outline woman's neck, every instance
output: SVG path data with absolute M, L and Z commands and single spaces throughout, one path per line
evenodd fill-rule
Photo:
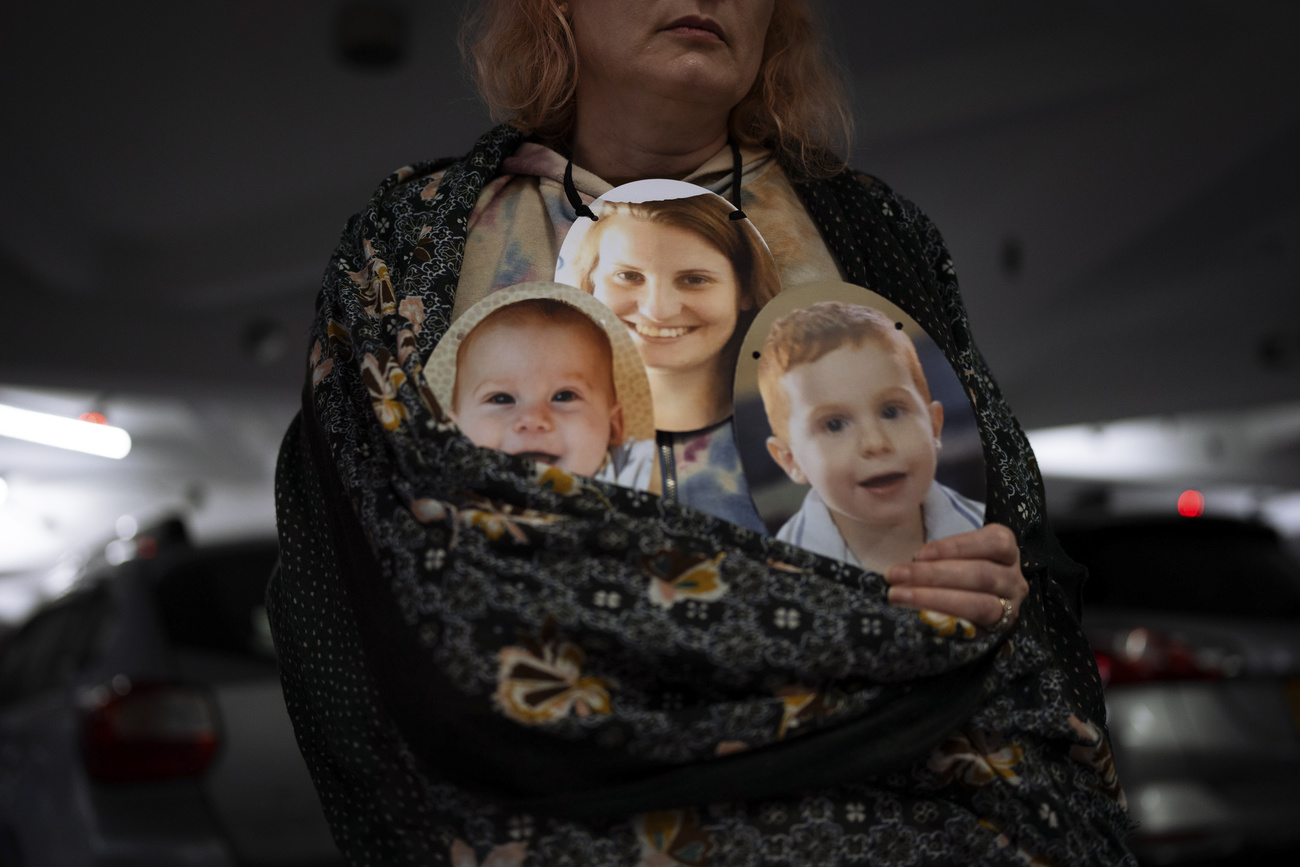
M 632 104 L 596 93 L 582 93 L 579 101 L 572 142 L 572 155 L 576 164 L 613 185 L 649 178 L 681 178 L 690 174 L 726 144 L 728 115 L 715 109 L 650 97 L 637 100 Z
M 925 543 L 924 514 L 919 506 L 906 519 L 891 527 L 883 527 L 859 523 L 829 509 L 833 522 L 855 557 L 864 569 L 884 574 L 894 565 L 912 560 L 916 553 Z
M 656 429 L 677 432 L 694 431 L 725 420 L 732 414 L 731 394 L 725 380 L 716 371 L 707 368 L 682 371 L 646 368 L 654 404 L 655 423 Z

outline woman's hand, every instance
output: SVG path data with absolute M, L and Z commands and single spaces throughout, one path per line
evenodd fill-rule
M 927 609 L 962 618 L 986 629 L 1005 628 L 1015 621 L 1029 588 L 1020 568 L 1020 553 L 1014 533 L 1002 524 L 988 524 L 980 529 L 947 537 L 927 543 L 910 563 L 899 564 L 890 569 L 886 579 L 891 586 L 888 596 L 890 603 L 918 609 Z M 1002 598 L 1010 604 L 1010 618 L 1005 624 L 1001 622 L 1005 611 Z

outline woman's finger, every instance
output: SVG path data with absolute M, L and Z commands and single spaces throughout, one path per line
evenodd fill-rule
M 1020 554 L 1017 540 L 1013 532 L 1005 526 L 997 523 L 987 525 L 977 530 L 958 534 L 929 542 L 917 552 L 916 561 L 951 560 L 989 560 L 1009 566 L 1018 564 Z
M 887 577 L 888 583 L 895 586 L 918 586 L 943 587 L 978 592 L 1019 599 L 1028 593 L 1028 586 L 1018 567 L 1008 566 L 988 560 L 944 560 L 906 563 L 892 568 Z
M 1030 590 L 1019 566 L 1019 549 L 1014 535 L 1006 526 L 991 524 L 979 530 L 953 536 L 927 544 L 916 560 L 893 567 L 886 578 L 890 584 L 889 599 L 892 603 L 914 608 L 925 608 L 969 620 L 987 628 L 994 628 L 1003 622 L 1004 602 L 1010 609 L 1010 622 L 1018 618 L 1019 608 Z
M 986 629 L 991 629 L 997 626 L 1003 615 L 1002 605 L 998 597 L 983 593 L 946 588 L 924 587 L 893 587 L 889 592 L 889 601 L 894 604 L 915 609 L 926 609 L 967 620 Z M 1013 609 L 1012 623 L 1015 618 Z

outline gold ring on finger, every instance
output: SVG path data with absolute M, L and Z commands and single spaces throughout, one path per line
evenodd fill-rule
M 1013 607 L 1010 601 L 1004 597 L 998 597 L 1002 610 L 1001 616 L 995 624 L 991 627 L 991 631 L 996 632 L 1001 632 L 1006 630 L 1011 623 L 1013 612 Z

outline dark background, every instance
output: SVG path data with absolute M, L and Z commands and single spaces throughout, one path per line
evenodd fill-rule
M 6 3 L 1 37 L 0 144 L 0 402 L 74 415 L 94 408 L 133 434 L 135 451 L 116 463 L 0 438 L 0 474 L 9 488 L 0 523 L 0 618 L 24 609 L 30 583 L 76 541 L 102 545 L 120 514 L 185 513 L 200 537 L 271 532 L 270 473 L 279 436 L 295 409 L 306 349 L 303 337 L 322 268 L 345 220 L 389 171 L 413 161 L 463 153 L 490 122 L 461 72 L 455 43 L 460 1 L 352 5 L 314 0 L 92 3 Z M 858 126 L 852 161 L 917 201 L 942 228 L 952 249 L 978 340 L 1016 413 L 1028 429 L 1074 424 L 1096 454 L 1086 469 L 1055 462 L 1060 442 L 1035 439 L 1059 509 L 1074 502 L 1070 477 L 1154 494 L 1201 484 L 1212 508 L 1265 511 L 1300 527 L 1300 243 L 1300 3 L 1178 1 L 1049 3 L 1036 0 L 835 0 L 824 7 L 834 50 L 848 72 Z M 1161 460 L 1117 468 L 1104 455 L 1129 428 L 1105 423 L 1135 418 Z

